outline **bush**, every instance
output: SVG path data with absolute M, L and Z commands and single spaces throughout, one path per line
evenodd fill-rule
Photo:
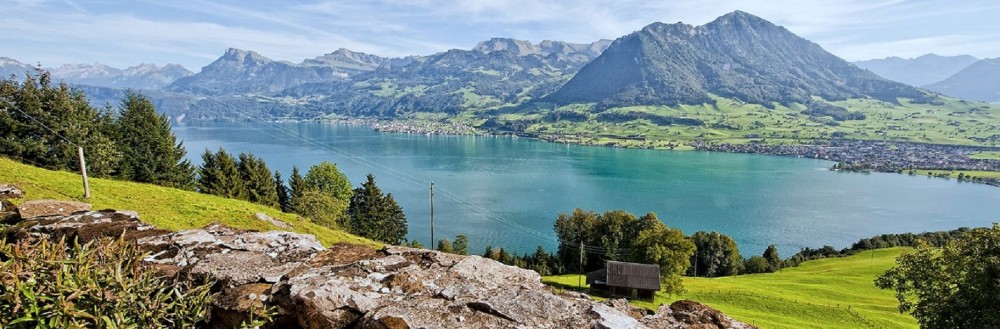
M 210 284 L 194 285 L 162 278 L 141 262 L 143 257 L 134 244 L 123 240 L 96 240 L 82 246 L 75 242 L 71 247 L 64 240 L 54 243 L 43 239 L 35 242 L 20 241 L 15 243 L 0 241 L 0 328 L 77 328 L 81 327 L 102 328 L 187 328 L 204 326 L 209 319 L 210 305 Z

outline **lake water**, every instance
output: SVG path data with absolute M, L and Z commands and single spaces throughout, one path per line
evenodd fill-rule
M 221 147 L 232 153 L 251 151 L 288 177 L 294 164 L 303 170 L 322 161 L 335 162 L 355 186 L 361 183 L 367 173 L 373 173 L 380 188 L 393 194 L 406 213 L 409 223 L 409 238 L 429 244 L 429 183 L 435 183 L 435 239 L 465 234 L 470 238 L 470 252 L 479 253 L 489 244 L 519 251 L 533 251 L 538 244 L 553 252 L 558 245 L 552 227 L 557 215 L 579 208 L 601 211 L 620 208 L 639 215 L 651 211 L 657 213 L 662 221 L 689 234 L 700 230 L 717 231 L 734 237 L 745 256 L 762 253 L 768 244 L 778 245 L 782 256 L 789 256 L 803 247 L 830 245 L 840 249 L 861 238 L 886 233 L 948 230 L 964 226 L 987 226 L 1000 219 L 1000 188 L 943 179 L 879 173 L 868 174 L 832 172 L 828 161 L 771 156 L 706 152 L 622 149 L 558 144 L 525 139 L 461 136 L 430 136 L 376 132 L 364 127 L 319 123 L 187 123 L 174 126 L 174 133 L 183 141 L 190 159 L 199 165 L 202 151 Z

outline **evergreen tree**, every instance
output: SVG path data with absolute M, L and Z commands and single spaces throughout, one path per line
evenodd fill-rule
M 143 182 L 188 189 L 194 189 L 195 169 L 184 157 L 185 153 L 182 143 L 177 143 L 176 138 L 171 131 L 169 122 L 166 116 L 158 114 L 150 101 L 138 93 L 129 92 L 120 106 L 121 114 L 117 126 L 117 143 L 123 154 L 120 173 L 122 177 L 132 181 Z
M 348 208 L 348 212 L 350 224 L 349 228 L 352 233 L 387 243 L 394 244 L 402 243 L 405 239 L 407 228 L 406 218 L 401 209 L 390 194 L 384 195 L 376 183 L 372 174 L 368 174 L 362 186 L 354 190 Z
M 224 150 L 220 148 L 216 153 L 212 153 L 207 149 L 202 156 L 203 162 L 199 170 L 198 190 L 204 193 L 237 199 L 246 199 L 244 181 L 240 174 L 237 163 L 235 158 Z
M 281 176 L 279 171 L 275 170 L 274 175 L 274 181 L 276 193 L 277 193 L 278 203 L 282 211 L 287 213 L 291 213 L 292 209 L 290 201 L 290 192 L 288 186 L 284 182 Z
M 453 246 L 455 253 L 461 255 L 468 255 L 468 240 L 467 236 L 463 235 L 458 235 L 454 241 Z
M 781 269 L 782 261 L 778 253 L 777 248 L 773 245 L 769 245 L 763 254 L 764 259 L 766 260 L 769 265 L 769 272 L 775 272 Z
M 290 190 L 289 197 L 289 202 L 292 212 L 302 214 L 300 207 L 302 197 L 306 189 L 306 184 L 304 178 L 301 176 L 299 171 L 296 166 L 293 165 L 292 174 L 289 180 L 289 186 Z
M 240 153 L 238 169 L 239 167 L 240 176 L 244 183 L 246 199 L 251 202 L 273 207 L 279 207 L 276 186 L 270 170 L 262 159 L 256 157 L 249 153 Z

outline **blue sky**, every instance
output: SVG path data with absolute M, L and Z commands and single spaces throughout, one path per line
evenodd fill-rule
M 734 10 L 742 10 L 767 19 L 823 46 L 827 50 L 850 61 L 890 56 L 913 57 L 932 52 L 943 55 L 971 54 L 980 58 L 1000 56 L 1000 0 L 927 0 L 725 1 L 626 0 L 608 1 L 588 0 L 562 1 L 494 0 L 475 1 L 389 0 L 313 1 L 309 0 L 233 1 L 176 0 L 172 1 L 80 1 L 0 0 L 4 14 L 0 16 L 0 54 L 26 63 L 56 66 L 67 63 L 101 63 L 122 67 L 145 63 L 178 63 L 195 72 L 218 57 L 229 47 L 254 50 L 273 59 L 298 62 L 343 48 L 385 56 L 426 55 L 455 48 L 466 49 L 492 37 L 509 37 L 539 42 L 546 39 L 585 43 L 604 38 L 612 40 L 655 22 L 701 25 Z

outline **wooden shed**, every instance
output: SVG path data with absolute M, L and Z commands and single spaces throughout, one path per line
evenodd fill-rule
M 617 297 L 652 300 L 655 292 L 661 290 L 660 279 L 660 269 L 657 265 L 612 261 L 606 261 L 607 268 L 587 273 L 586 281 L 592 292 Z

